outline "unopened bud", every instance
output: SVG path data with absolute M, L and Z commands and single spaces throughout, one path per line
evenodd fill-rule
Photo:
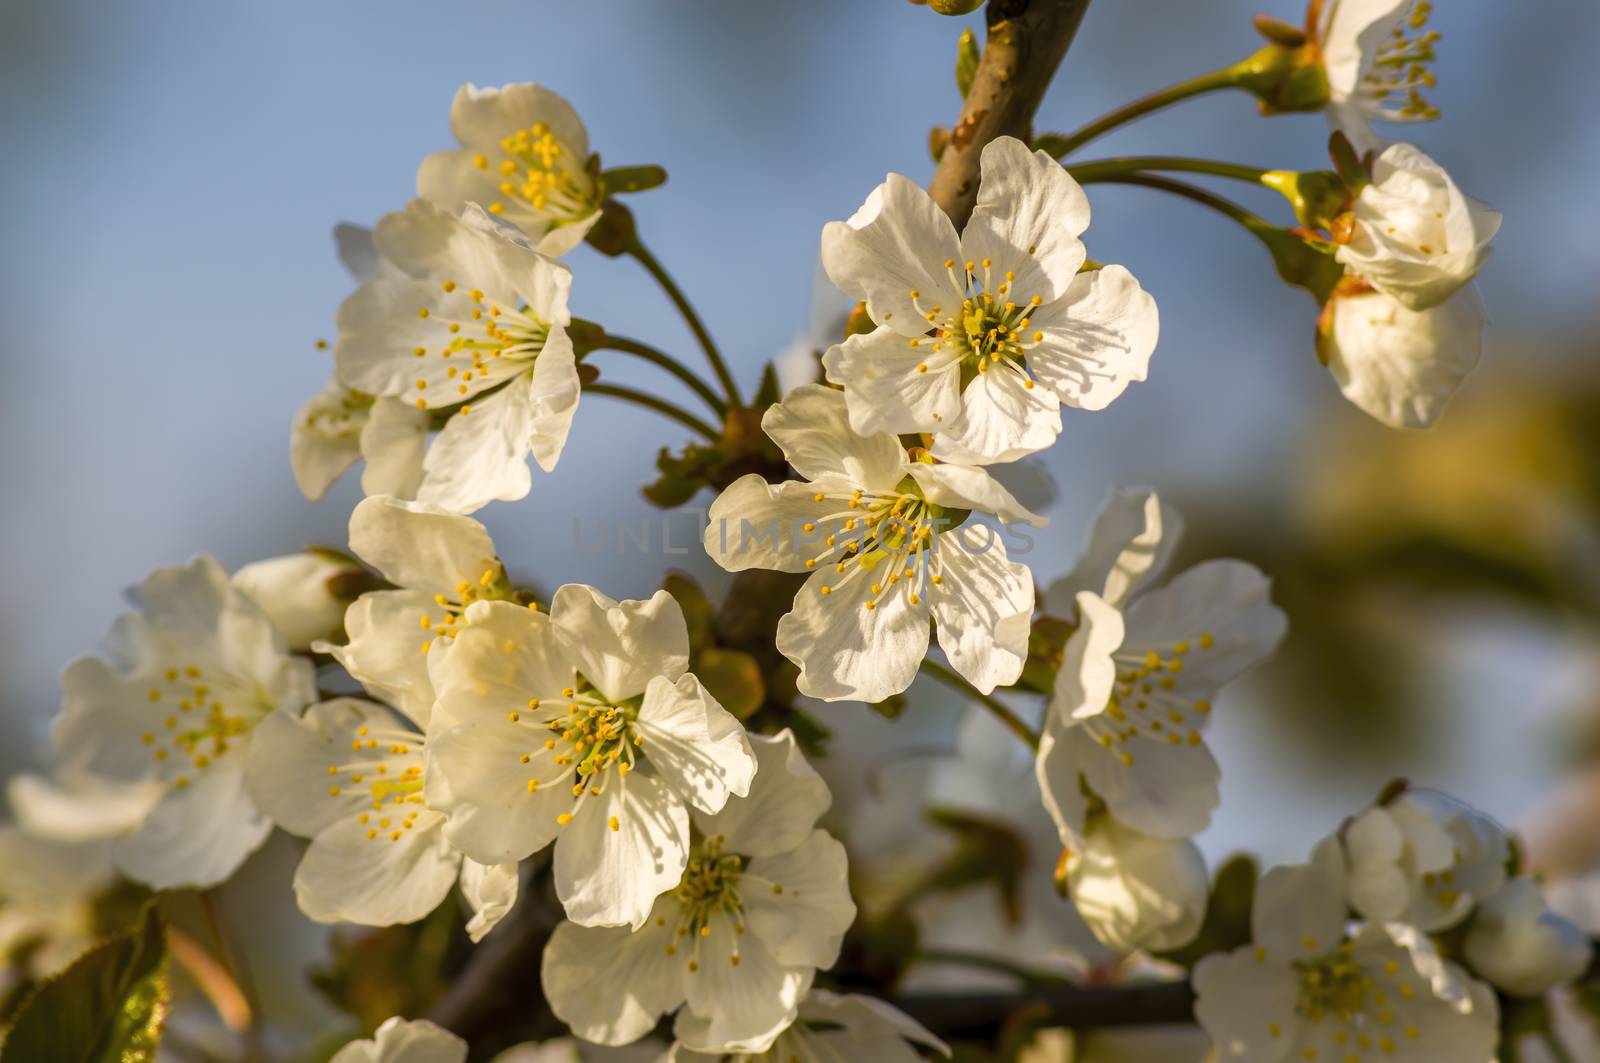
M 233 584 L 259 606 L 294 651 L 305 651 L 314 641 L 336 640 L 342 631 L 346 607 L 360 591 L 355 588 L 371 589 L 372 577 L 358 563 L 329 554 L 304 552 L 260 561 L 243 567 L 233 577 Z

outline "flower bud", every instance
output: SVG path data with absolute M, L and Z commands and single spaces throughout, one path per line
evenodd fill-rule
M 309 551 L 264 560 L 242 567 L 233 577 L 233 583 L 264 611 L 294 651 L 303 651 L 318 640 L 336 640 L 342 631 L 346 608 L 370 583 L 370 575 L 356 563 L 330 553 Z
M 1092 816 L 1078 850 L 1068 853 L 1064 867 L 1066 887 L 1080 915 L 1099 940 L 1118 952 L 1173 950 L 1189 942 L 1197 935 L 1204 917 L 1209 890 L 1204 861 L 1195 845 L 1187 839 L 1162 839 L 1140 833 L 1104 814 Z
M 1330 95 L 1327 73 L 1313 45 L 1290 46 L 1274 42 L 1267 45 L 1231 68 L 1235 84 L 1257 97 L 1263 115 L 1320 110 L 1327 105 Z
M 1498 893 L 1479 905 L 1462 946 L 1467 963 L 1478 973 L 1506 993 L 1528 997 L 1539 996 L 1558 985 L 1573 981 L 1587 968 L 1592 948 L 1582 930 L 1548 908 L 1537 884 L 1531 878 L 1521 877 L 1509 881 Z
M 982 6 L 984 0 L 927 0 L 927 5 L 932 10 L 940 14 L 950 16 L 960 16 L 970 14 Z

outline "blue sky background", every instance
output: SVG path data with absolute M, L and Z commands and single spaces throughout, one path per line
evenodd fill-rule
M 0 422 L 0 536 L 7 637 L 0 644 L 0 765 L 25 763 L 56 707 L 58 669 L 101 639 L 127 588 L 152 567 L 210 551 L 231 567 L 314 541 L 340 542 L 359 489 L 352 477 L 315 506 L 296 493 L 287 459 L 289 418 L 328 375 L 328 357 L 314 348 L 351 284 L 332 254 L 330 227 L 402 207 L 424 154 L 450 145 L 447 105 L 458 84 L 536 79 L 570 96 L 608 164 L 659 162 L 672 174 L 667 187 L 634 201 L 643 234 L 701 307 L 746 386 L 808 323 L 821 224 L 848 215 L 888 169 L 927 179 L 927 130 L 958 112 L 950 65 L 960 24 L 899 0 L 615 0 L 429 3 L 284 0 L 251 4 L 58 1 L 0 6 L 0 119 L 7 143 L 0 178 L 0 344 L 6 399 Z M 1265 254 L 1226 222 L 1147 191 L 1094 188 L 1090 256 L 1128 265 L 1160 302 L 1163 331 L 1150 378 L 1103 414 L 1073 414 L 1046 462 L 1061 494 L 1030 563 L 1045 582 L 1069 562 L 1107 486 L 1138 481 L 1210 507 L 1282 491 L 1293 479 L 1307 424 L 1330 418 L 1359 422 L 1312 357 L 1313 305 L 1274 281 Z M 1508 215 L 1481 286 L 1496 327 L 1491 362 L 1518 338 L 1574 335 L 1594 326 L 1600 235 L 1592 191 L 1600 150 L 1593 114 L 1600 7 L 1573 1 L 1439 4 L 1441 122 L 1408 131 L 1470 191 Z M 621 598 L 654 588 L 663 558 L 585 554 L 573 544 L 573 521 L 635 521 L 656 514 L 637 495 L 659 445 L 680 443 L 680 432 L 646 413 L 586 399 L 561 466 L 524 500 L 481 513 L 512 566 L 547 583 L 586 580 Z M 1237 59 L 1258 45 L 1247 19 L 1258 8 L 1298 21 L 1288 0 L 1097 0 L 1040 115 L 1040 129 L 1070 129 L 1132 96 Z M 1327 131 L 1318 117 L 1259 119 L 1245 96 L 1222 96 L 1135 125 L 1082 154 L 1188 153 L 1289 168 L 1318 167 Z M 636 266 L 575 252 L 574 312 L 692 356 L 687 333 Z M 1295 768 L 1257 750 L 1257 729 L 1218 724 L 1228 782 L 1215 848 L 1261 834 L 1256 792 Z M 1343 815 L 1346 781 L 1331 780 L 1304 799 L 1306 822 L 1325 827 Z M 1548 662 L 1510 655 L 1498 682 L 1526 693 L 1521 679 Z M 671 390 L 647 369 L 609 361 L 611 379 Z M 1528 801 L 1540 768 L 1501 785 L 1506 806 Z M 1468 784 L 1477 770 L 1465 751 L 1440 772 Z M 1267 848 L 1302 838 L 1292 806 Z M 1245 196 L 1263 213 L 1277 208 L 1266 194 Z M 1483 372 L 1467 388 L 1495 386 Z

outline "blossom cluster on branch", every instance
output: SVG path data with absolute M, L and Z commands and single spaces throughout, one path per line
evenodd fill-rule
M 1432 119 L 1426 0 L 1313 0 L 1304 28 L 1259 19 L 1266 46 L 1246 60 L 1133 103 L 1068 136 L 1017 129 L 976 146 L 940 129 L 931 146 L 979 152 L 970 217 L 894 173 L 820 236 L 822 267 L 857 309 L 786 391 L 770 365 L 750 396 L 619 198 L 665 180 L 654 165 L 604 169 L 573 106 L 541 85 L 462 86 L 449 110 L 457 146 L 422 160 L 414 199 L 367 229 L 342 224 L 334 235 L 357 286 L 338 309 L 332 380 L 295 415 L 290 454 L 298 486 L 313 500 L 358 461 L 366 462 L 346 544 L 226 571 L 208 556 L 150 573 L 99 655 L 66 668 L 51 779 L 16 780 L 11 793 L 29 839 L 80 852 L 152 891 L 209 891 L 230 879 L 276 829 L 303 840 L 291 887 L 298 910 L 316 923 L 401 927 L 459 903 L 477 964 L 500 934 L 536 932 L 539 964 L 489 972 L 572 1038 L 508 1049 L 502 1062 L 591 1058 L 592 1046 L 644 1045 L 663 1059 L 904 1060 L 950 1051 L 937 1013 L 899 996 L 907 958 L 893 941 L 927 896 L 993 877 L 1042 924 L 1081 927 L 1080 954 L 1128 983 L 1192 980 L 1193 1015 L 1222 1060 L 1486 1062 L 1500 1056 L 1507 1002 L 1536 999 L 1586 972 L 1590 943 L 1547 904 L 1509 835 L 1488 816 L 1437 792 L 1398 785 L 1316 844 L 1308 861 L 1247 881 L 1248 934 L 1219 930 L 1226 895 L 1195 843 L 1222 799 L 1221 770 L 1206 735 L 1231 682 L 1268 659 L 1289 629 L 1266 574 L 1244 560 L 1214 559 L 1172 572 L 1182 518 L 1150 488 L 1116 489 L 1099 509 L 1075 567 L 1039 588 L 1008 536 L 1048 524 L 1008 490 L 1004 467 L 1056 445 L 1068 411 L 1101 412 L 1150 375 L 1159 332 L 1156 301 L 1127 268 L 1089 258 L 1090 186 L 1113 181 L 1173 194 L 1227 215 L 1267 246 L 1282 278 L 1318 299 L 1315 351 L 1351 402 L 1388 426 L 1426 428 L 1479 357 L 1484 311 L 1472 283 L 1500 221 L 1414 145 L 1380 141 L 1370 123 Z M 546 592 L 516 579 L 474 511 L 527 496 L 560 460 L 579 409 L 601 398 L 652 410 L 697 435 L 646 493 L 663 506 L 713 493 L 701 542 L 710 560 L 738 577 L 720 613 L 682 576 L 623 601 L 577 582 Z M 951 685 L 1024 761 L 964 748 L 945 765 L 1005 794 L 992 809 L 961 811 L 952 773 L 928 796 L 957 856 L 857 910 L 865 879 L 834 832 L 815 725 L 833 702 L 864 702 L 914 728 L 901 703 L 921 674 Z M 1155 109 L 1221 88 L 1251 92 L 1265 113 L 1326 111 L 1333 169 L 1302 172 L 1162 156 L 1073 161 L 1083 143 Z M 561 259 L 582 246 L 639 261 L 686 319 L 711 373 L 571 313 L 585 278 Z M 459 1063 L 495 1038 L 410 1014 L 338 1049 L 335 1063 Z M 705 410 L 606 381 L 596 362 L 607 351 L 668 371 Z M 1282 192 L 1296 219 L 1277 226 L 1172 172 L 1243 181 Z M 1028 806 L 1044 861 L 1008 857 L 1007 804 Z M 1028 1022 L 1029 994 L 1061 976 L 1016 968 L 1024 984 L 988 1052 Z M 992 39 L 1030 32 L 1027 3 L 988 12 Z M 227 963 L 173 947 L 221 1002 Z M 958 52 L 963 96 L 986 58 L 969 31 Z

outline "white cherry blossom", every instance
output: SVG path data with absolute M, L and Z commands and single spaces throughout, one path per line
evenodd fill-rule
M 834 283 L 866 303 L 877 330 L 852 337 L 828 351 L 823 360 L 829 381 L 845 386 L 852 426 L 860 433 L 937 432 L 934 454 L 974 463 L 1008 461 L 1051 445 L 1061 427 L 1059 404 L 1098 411 L 1144 376 L 1158 335 L 1156 303 L 1125 268 L 1113 265 L 1081 272 L 1086 252 L 1078 237 L 1089 225 L 1089 203 L 1080 186 L 1053 158 L 1004 136 L 984 146 L 976 210 L 961 235 L 922 187 L 893 173 L 848 221 L 830 223 L 823 231 L 822 261 Z
M 689 645 L 686 624 L 677 602 L 663 590 L 647 601 L 614 601 L 589 586 L 565 585 L 556 592 L 548 615 L 499 600 L 472 604 L 448 654 L 429 653 L 429 667 L 437 701 L 430 730 L 425 798 L 448 818 L 446 834 L 465 855 L 486 864 L 516 861 L 554 842 L 555 888 L 570 920 L 587 926 L 642 925 L 658 895 L 681 881 L 691 848 L 688 808 L 714 814 L 732 796 L 747 794 L 756 762 L 742 727 L 687 670 Z
M 1210 892 L 1205 863 L 1197 846 L 1187 838 L 1173 839 L 1154 837 L 1135 830 L 1102 813 L 1088 815 L 1075 831 L 1063 830 L 1065 888 L 1083 921 L 1103 944 L 1119 953 L 1172 950 L 1190 942 L 1200 930 Z
M 446 652 L 466 621 L 464 615 L 471 603 L 486 600 L 518 600 L 486 529 L 478 521 L 426 503 L 376 496 L 363 500 L 350 515 L 350 549 L 394 585 L 396 589 L 368 592 L 349 605 L 344 618 L 346 645 L 318 643 L 315 648 L 332 655 L 377 699 L 396 707 L 425 729 L 435 700 L 428 670 L 429 657 Z
M 1424 95 L 1436 82 L 1430 67 L 1439 33 L 1425 29 L 1434 4 L 1427 0 L 1313 0 L 1314 30 L 1328 80 L 1329 98 L 1326 111 L 1331 125 L 1345 133 L 1361 152 L 1377 149 L 1381 142 L 1371 129 L 1371 121 L 1416 122 L 1436 119 L 1440 114 Z
M 339 593 L 340 581 L 363 578 L 366 574 L 360 566 L 327 551 L 313 549 L 245 565 L 233 574 L 233 584 L 246 593 L 265 613 L 293 650 L 304 653 L 315 642 L 335 638 L 342 632 L 344 616 L 350 597 Z
M 490 869 L 464 860 L 444 836 L 444 815 L 423 805 L 426 740 L 415 724 L 380 704 L 342 697 L 311 706 L 302 714 L 276 711 L 258 726 L 245 778 L 257 806 L 284 830 L 312 840 L 294 875 L 294 893 L 301 910 L 313 920 L 382 926 L 419 921 L 440 904 L 459 879 L 477 912 L 470 928 L 473 940 L 479 940 L 509 909 L 516 893 L 516 867 Z M 509 898 L 492 894 L 509 883 Z
M 1501 215 L 1464 195 L 1443 168 L 1416 147 L 1408 144 L 1394 144 L 1385 149 L 1372 164 L 1371 182 L 1363 187 L 1352 205 L 1349 237 L 1337 247 L 1335 258 L 1355 274 L 1412 310 L 1425 310 L 1441 304 L 1475 276 L 1492 251 L 1488 244 L 1500 227 Z
M 675 1028 L 679 1038 L 661 1058 L 660 1063 L 704 1063 L 708 1061 L 767 1063 L 833 1063 L 840 1060 L 872 1060 L 876 1063 L 918 1063 L 925 1057 L 911 1046 L 924 1046 L 948 1057 L 950 1049 L 919 1023 L 885 1002 L 865 995 L 846 995 L 815 989 L 801 1003 L 797 1018 L 765 1051 L 744 1053 L 697 1049 L 694 1035 L 703 1032 L 709 1024 L 700 1018 L 680 1019 Z
M 1593 947 L 1580 927 L 1548 908 L 1538 883 L 1522 875 L 1509 880 L 1498 892 L 1478 905 L 1463 943 L 1464 958 L 1473 971 L 1507 993 L 1525 997 L 1537 997 L 1560 985 L 1574 981 L 1589 967 Z
M 68 773 L 126 783 L 153 782 L 163 792 L 136 828 L 113 843 L 113 859 L 126 875 L 155 888 L 208 887 L 225 880 L 266 838 L 272 827 L 245 792 L 244 773 L 254 728 L 276 708 L 293 712 L 314 699 L 315 689 L 311 662 L 288 654 L 283 638 L 258 606 L 232 583 L 216 561 L 200 556 L 187 565 L 157 569 L 143 581 L 136 596 L 141 612 L 125 614 L 114 623 L 109 647 L 113 660 L 79 657 L 63 673 L 64 704 L 52 732 L 61 768 Z
M 895 436 L 884 431 L 862 436 L 851 428 L 843 394 L 818 384 L 800 387 L 764 414 L 761 425 L 804 479 L 773 485 L 754 473 L 733 482 L 712 505 L 703 543 L 710 556 L 729 572 L 758 567 L 811 574 L 777 628 L 776 647 L 800 668 L 799 691 L 824 700 L 879 701 L 907 688 L 928 649 L 930 618 L 951 665 L 984 693 L 1017 680 L 1025 659 L 1035 590 L 1027 567 L 1008 559 L 1002 535 L 990 526 L 962 524 L 971 510 L 1041 526 L 1046 522 L 1025 509 L 983 468 L 911 458 Z
M 602 192 L 591 167 L 587 132 L 579 116 L 564 97 L 534 83 L 521 83 L 483 89 L 469 83 L 458 89 L 451 106 L 451 128 L 461 148 L 428 155 L 418 173 L 418 195 L 454 213 L 473 202 L 524 231 L 542 253 L 558 257 L 575 248 L 598 219 Z
M 545 950 L 541 974 L 545 996 L 553 1011 L 583 1039 L 609 1045 L 626 1044 L 648 1034 L 662 1014 L 678 1009 L 676 1035 L 704 1052 L 762 1053 L 794 1022 L 817 969 L 832 966 L 855 913 L 846 882 L 844 847 L 814 824 L 831 803 L 828 788 L 799 751 L 792 734 L 786 730 L 773 737 L 751 736 L 760 766 L 747 798 L 729 800 L 718 815 L 695 809 L 695 842 L 681 877 L 657 898 L 647 920 L 637 927 L 584 927 L 569 921 L 558 926 Z
M 1438 305 L 1424 311 L 1411 310 L 1391 296 L 1359 284 L 1342 284 L 1324 309 L 1318 328 L 1318 354 L 1349 401 L 1380 422 L 1395 428 L 1427 428 L 1438 418 L 1451 396 L 1478 363 L 1482 353 L 1485 312 L 1475 286 L 1468 285 Z
M 1270 601 L 1268 579 L 1250 564 L 1229 560 L 1208 560 L 1153 588 L 1181 530 L 1175 515 L 1147 488 L 1115 490 L 1098 515 L 1082 560 L 1071 574 L 1051 587 L 1046 606 L 1059 615 L 1076 615 L 1077 626 L 1065 644 L 1036 762 L 1046 804 L 1063 830 L 1075 829 L 1070 809 L 1080 801 L 1083 783 L 1103 801 L 1111 816 L 1139 832 L 1162 838 L 1187 838 L 1205 828 L 1218 801 L 1219 768 L 1202 736 L 1217 694 L 1229 681 L 1271 655 L 1286 630 L 1286 618 Z
M 334 1054 L 329 1063 L 465 1063 L 468 1052 L 468 1043 L 449 1031 L 427 1020 L 408 1021 L 397 1016 L 389 1019 L 379 1026 L 372 1039 L 357 1040 L 347 1044 Z
M 1399 1063 L 1491 1063 L 1498 1039 L 1498 1007 L 1492 990 L 1440 956 L 1424 934 L 1402 924 L 1347 926 L 1344 899 L 1344 866 L 1338 842 L 1330 837 L 1315 847 L 1310 864 L 1272 868 L 1258 883 L 1252 916 L 1254 944 L 1204 957 L 1194 969 L 1195 1017 L 1212 1038 L 1221 1059 L 1264 1063 L 1294 1060 L 1392 1059 Z
M 339 307 L 335 363 L 339 382 L 364 394 L 399 399 L 445 420 L 428 449 L 416 498 L 467 513 L 493 500 L 518 500 L 530 491 L 529 454 L 547 472 L 556 466 L 578 404 L 579 385 L 571 340 L 567 335 L 570 271 L 532 249 L 519 232 L 497 222 L 474 204 L 457 216 L 423 200 L 413 200 L 404 210 L 381 218 L 373 234 L 377 251 L 394 268 L 365 283 Z
M 1442 931 L 1463 921 L 1476 905 L 1498 892 L 1506 882 L 1511 849 L 1506 832 L 1489 817 L 1444 794 L 1426 789 L 1408 789 L 1388 802 L 1359 814 L 1341 833 L 1348 872 L 1347 898 L 1352 908 L 1370 921 L 1406 923 L 1426 932 Z

